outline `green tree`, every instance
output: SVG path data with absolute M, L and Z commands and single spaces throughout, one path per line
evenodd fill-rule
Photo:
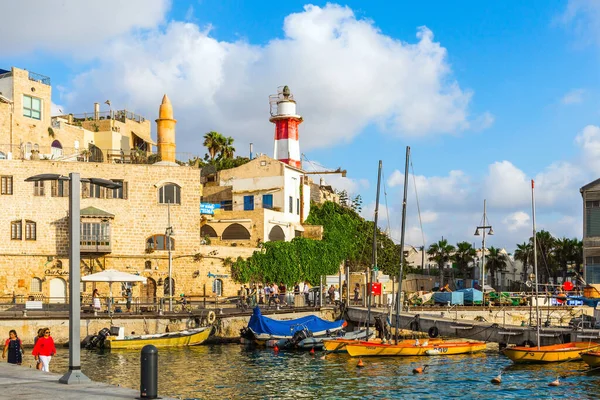
M 353 198 L 351 204 L 351 208 L 356 212 L 360 214 L 360 213 L 362 210 L 362 206 L 363 202 L 360 194 L 357 195 L 357 196 Z
M 542 230 L 536 233 L 537 251 L 538 278 L 541 283 L 548 283 L 550 276 L 554 276 L 556 279 L 558 272 L 558 264 L 554 256 L 554 252 L 556 240 L 548 231 Z M 533 249 L 533 237 L 530 238 L 530 243 Z
M 441 280 L 440 286 L 442 286 L 444 277 L 443 275 L 444 267 L 451 259 L 451 254 L 455 251 L 455 247 L 449 244 L 446 239 L 442 239 L 436 243 L 431 244 L 427 251 L 430 261 L 434 261 L 437 265 L 440 272 Z
M 459 270 L 461 277 L 465 279 L 469 278 L 469 272 L 475 259 L 477 253 L 470 243 L 466 242 L 459 242 L 457 244 L 455 253 L 450 258 L 455 262 L 457 267 Z
M 346 190 L 342 190 L 341 192 L 338 192 L 339 196 L 339 200 L 341 205 L 344 206 L 348 206 L 349 200 L 348 194 Z
M 219 151 L 220 153 L 219 158 L 226 159 L 233 159 L 234 157 L 235 149 L 233 146 L 234 139 L 231 137 L 223 137 L 223 135 L 220 139 L 220 147 Z
M 508 258 L 506 254 L 502 253 L 500 249 L 494 247 L 490 247 L 487 252 L 486 259 L 486 271 L 490 273 L 491 277 L 491 286 L 496 289 L 496 278 L 497 272 L 503 271 L 506 269 L 508 262 Z
M 224 137 L 219 133 L 214 131 L 210 131 L 204 135 L 204 140 L 203 145 L 207 148 L 210 159 L 212 163 L 214 160 L 217 155 L 221 150 L 224 142 Z
M 514 259 L 521 262 L 523 264 L 524 272 L 524 279 L 527 279 L 527 269 L 533 259 L 533 251 L 532 244 L 524 242 L 521 244 L 517 244 L 517 248 L 514 253 Z

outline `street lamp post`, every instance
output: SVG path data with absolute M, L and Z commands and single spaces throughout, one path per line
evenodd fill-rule
M 168 259 L 168 284 L 169 306 L 169 312 L 173 312 L 173 306 L 172 302 L 173 298 L 173 291 L 172 268 L 172 254 L 171 237 L 173 234 L 173 227 L 171 226 L 170 211 L 170 203 L 168 203 L 168 225 L 165 232 L 166 237 L 167 241 Z
M 60 383 L 68 384 L 87 383 L 91 380 L 81 372 L 80 360 L 80 280 L 80 195 L 81 181 L 88 182 L 111 189 L 120 188 L 120 184 L 112 181 L 98 178 L 81 179 L 79 173 L 70 173 L 68 177 L 57 174 L 42 174 L 30 177 L 24 180 L 28 182 L 53 181 L 69 181 L 69 368 L 68 372 L 59 379 Z
M 483 221 L 481 226 L 477 226 L 474 235 L 479 236 L 480 235 L 479 231 L 482 230 L 482 263 L 481 267 L 482 285 L 483 300 L 483 304 L 485 307 L 485 249 L 486 229 L 489 229 L 488 235 L 493 235 L 494 233 L 492 227 L 487 220 L 486 209 L 486 201 L 484 198 L 484 210 L 483 217 L 482 221 Z

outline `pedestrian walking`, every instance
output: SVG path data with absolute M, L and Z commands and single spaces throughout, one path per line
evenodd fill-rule
M 49 364 L 51 360 L 52 356 L 56 355 L 56 350 L 55 345 L 53 339 L 50 335 L 50 328 L 44 328 L 43 333 L 43 337 L 38 338 L 34 346 L 32 353 L 36 360 L 41 362 L 42 366 L 42 371 L 49 372 Z
M 132 292 L 130 288 L 128 287 L 126 290 L 126 308 L 129 313 L 131 311 L 132 297 Z
M 23 350 L 22 341 L 19 339 L 15 330 L 9 330 L 9 338 L 6 340 L 2 356 L 4 359 L 8 354 L 8 363 L 20 365 L 22 364 L 22 360 Z

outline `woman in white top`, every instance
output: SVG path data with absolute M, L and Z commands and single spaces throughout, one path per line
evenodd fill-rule
M 99 293 L 98 289 L 94 289 L 92 296 L 92 305 L 94 309 L 99 311 L 101 308 L 101 304 L 100 300 Z

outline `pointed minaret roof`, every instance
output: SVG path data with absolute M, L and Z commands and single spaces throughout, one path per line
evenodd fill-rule
M 172 105 L 167 95 L 168 94 L 164 94 L 159 110 L 159 119 L 173 119 L 173 110 Z

